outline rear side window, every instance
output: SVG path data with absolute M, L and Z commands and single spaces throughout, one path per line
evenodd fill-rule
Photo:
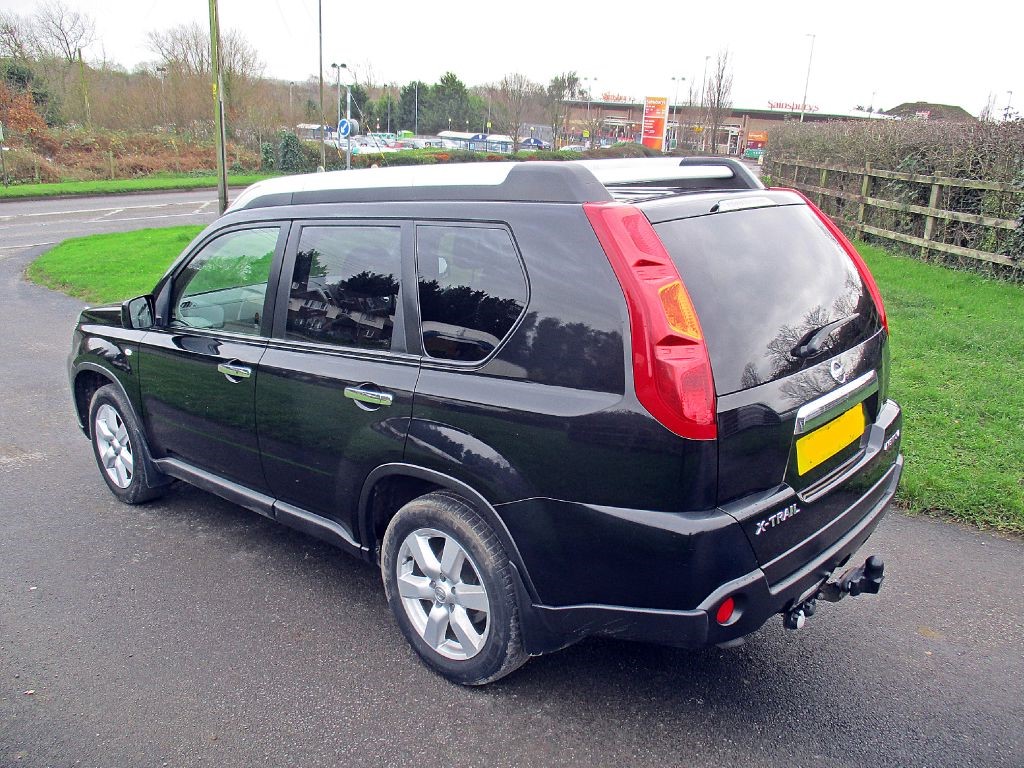
M 518 254 L 508 232 L 500 228 L 442 225 L 422 225 L 417 227 L 417 260 L 422 339 L 425 351 L 431 358 L 473 362 L 485 359 L 509 333 L 526 306 L 527 283 Z
M 388 350 L 391 346 L 401 273 L 401 230 L 397 227 L 371 226 L 313 226 L 303 228 L 299 240 L 288 303 L 286 338 L 349 347 Z

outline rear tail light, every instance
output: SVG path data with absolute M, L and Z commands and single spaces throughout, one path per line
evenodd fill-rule
M 817 216 L 829 232 L 843 248 L 852 260 L 873 300 L 880 317 L 881 322 L 887 333 L 889 332 L 887 317 L 880 291 L 868 267 L 852 243 L 832 220 L 811 201 L 808 197 L 798 190 L 786 188 L 775 188 L 798 195 Z
M 647 218 L 636 207 L 617 203 L 586 203 L 584 210 L 609 260 L 626 297 L 631 329 L 634 386 L 639 401 L 661 424 L 676 434 L 686 438 L 707 440 L 716 438 L 715 392 L 709 356 L 695 308 L 674 263 Z

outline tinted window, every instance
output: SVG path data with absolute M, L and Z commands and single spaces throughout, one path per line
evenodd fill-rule
M 277 226 L 236 231 L 219 236 L 203 247 L 174 280 L 171 319 L 172 325 L 223 330 L 254 335 L 259 334 L 269 273 L 279 234 Z
M 717 392 L 722 395 L 787 376 L 818 360 L 829 357 L 866 339 L 880 327 L 875 307 L 850 258 L 805 205 L 737 211 L 664 222 L 655 227 L 676 264 L 695 305 L 707 341 Z M 851 319 L 823 342 L 820 353 L 811 358 L 792 355 L 793 350 L 823 325 L 847 318 Z
M 401 264 L 401 230 L 395 227 L 357 226 L 303 227 L 300 237 L 289 297 L 286 332 L 286 338 L 364 348 L 390 350 L 398 301 Z
M 417 228 L 417 255 L 423 345 L 427 354 L 434 358 L 477 362 L 487 357 L 510 331 L 526 305 L 527 284 L 518 255 L 507 231 L 497 228 L 423 225 Z

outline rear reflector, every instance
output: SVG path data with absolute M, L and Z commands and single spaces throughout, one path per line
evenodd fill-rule
M 781 191 L 786 191 L 798 195 L 817 216 L 829 232 L 846 252 L 854 264 L 864 284 L 872 298 L 879 314 L 880 320 L 887 333 L 889 332 L 888 322 L 881 293 L 868 267 L 853 244 L 832 220 L 811 201 L 808 197 L 798 190 L 789 188 L 772 188 Z
M 721 625 L 726 625 L 733 617 L 735 609 L 735 602 L 734 598 L 730 596 L 723 601 L 719 606 L 716 612 L 715 617 L 716 622 Z
M 633 206 L 616 203 L 586 203 L 583 208 L 610 262 L 626 298 L 630 322 L 634 387 L 639 401 L 663 426 L 682 437 L 705 440 L 713 439 L 717 436 L 714 383 L 708 352 L 695 308 L 674 263 L 646 216 Z

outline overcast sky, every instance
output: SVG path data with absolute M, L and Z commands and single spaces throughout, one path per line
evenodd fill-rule
M 701 83 L 706 57 L 728 47 L 734 61 L 734 106 L 765 109 L 770 101 L 799 102 L 802 97 L 813 32 L 815 38 L 807 103 L 826 111 L 848 111 L 859 105 L 889 108 L 907 100 L 957 104 L 978 115 L 992 93 L 1000 114 L 1012 92 L 1013 105 L 1024 105 L 1024 57 L 1021 34 L 1024 12 L 1016 2 L 913 2 L 862 0 L 856 3 L 775 1 L 719 3 L 539 2 L 425 2 L 349 0 L 323 3 L 324 67 L 329 78 L 331 61 L 363 69 L 371 67 L 376 82 L 433 81 L 450 69 L 470 86 L 495 81 L 513 71 L 545 83 L 556 73 L 572 70 L 596 80 L 594 95 L 607 91 L 642 99 L 646 94 L 675 98 L 674 76 Z M 317 71 L 317 0 L 220 0 L 221 27 L 240 31 L 263 56 L 268 76 L 301 82 Z M 111 59 L 130 69 L 155 57 L 146 47 L 146 32 L 193 21 L 208 25 L 207 0 L 64 0 L 67 6 L 88 12 L 96 21 L 97 39 L 85 52 L 90 60 Z M 0 8 L 29 15 L 39 0 L 0 0 Z M 686 83 L 679 90 L 679 101 L 685 100 Z

